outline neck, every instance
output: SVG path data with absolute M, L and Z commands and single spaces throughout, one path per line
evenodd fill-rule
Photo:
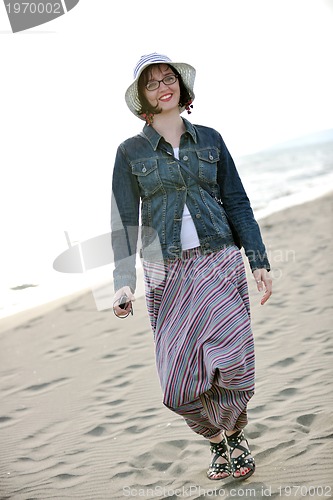
M 185 126 L 177 110 L 177 113 L 161 113 L 154 116 L 153 128 L 168 142 L 174 147 L 179 147 L 180 140 L 181 136 L 185 130 Z

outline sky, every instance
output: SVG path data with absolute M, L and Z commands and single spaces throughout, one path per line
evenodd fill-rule
M 161 51 L 175 61 L 191 63 L 197 69 L 194 108 L 189 118 L 192 122 L 214 127 L 220 132 L 234 157 L 253 152 L 296 137 L 333 127 L 333 105 L 332 94 L 333 0 L 225 0 L 149 2 L 145 4 L 136 0 L 113 2 L 109 0 L 80 0 L 77 6 L 64 16 L 34 29 L 12 35 L 4 5 L 0 4 L 1 95 L 0 132 L 1 141 L 0 156 L 1 167 L 0 198 L 2 244 L 0 264 L 0 276 L 8 275 L 14 281 L 25 272 L 24 279 L 29 280 L 28 266 L 32 275 L 42 263 L 49 267 L 51 255 L 56 257 L 66 246 L 64 231 L 68 231 L 72 240 L 95 236 L 109 229 L 110 192 L 113 163 L 118 143 L 141 130 L 143 123 L 127 109 L 123 94 L 133 79 L 133 68 L 142 54 Z M 15 268 L 8 262 L 15 262 Z

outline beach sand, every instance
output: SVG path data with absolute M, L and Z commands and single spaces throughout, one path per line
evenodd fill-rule
M 117 319 L 110 310 L 98 312 L 91 292 L 87 293 L 55 308 L 44 308 L 5 320 L 0 335 L 1 408 L 0 413 L 0 499 L 71 499 L 170 498 L 329 498 L 333 493 L 333 354 L 332 311 L 333 283 L 332 248 L 333 196 L 329 195 L 306 204 L 287 209 L 262 220 L 260 224 L 271 261 L 275 292 L 265 307 L 259 304 L 261 297 L 249 272 L 253 330 L 256 341 L 256 393 L 249 405 L 249 423 L 246 430 L 257 465 L 256 473 L 244 482 L 235 480 L 211 481 L 205 477 L 210 458 L 208 442 L 191 431 L 182 419 L 165 408 L 155 368 L 153 340 L 143 298 L 136 300 L 134 316 L 124 320 Z

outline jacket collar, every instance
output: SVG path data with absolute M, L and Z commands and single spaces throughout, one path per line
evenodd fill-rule
M 162 137 L 153 127 L 146 124 L 143 129 L 143 133 L 150 143 L 155 152 L 157 148 Z M 184 118 L 182 118 L 183 121 L 185 126 L 186 132 L 188 132 L 191 136 L 194 142 L 197 143 L 197 135 L 194 127 L 191 122 L 190 122 Z

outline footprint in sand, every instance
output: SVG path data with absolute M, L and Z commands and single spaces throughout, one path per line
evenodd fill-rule
M 50 382 L 47 382 L 39 384 L 31 385 L 24 389 L 26 392 L 30 392 L 34 393 L 38 391 L 44 391 L 51 389 L 56 385 L 61 385 L 69 381 L 69 378 L 61 378 Z

